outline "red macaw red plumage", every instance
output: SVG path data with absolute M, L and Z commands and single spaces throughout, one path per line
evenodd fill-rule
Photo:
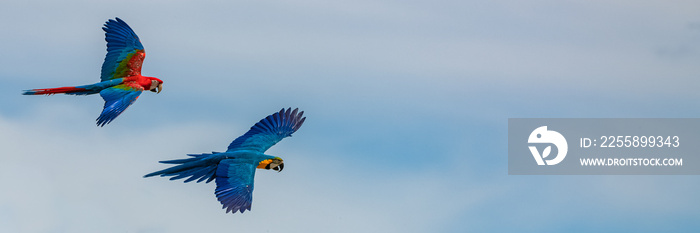
M 103 111 L 97 119 L 97 126 L 103 126 L 111 122 L 136 100 L 143 91 L 147 90 L 158 93 L 162 90 L 163 81 L 154 77 L 141 76 L 141 70 L 142 64 L 145 57 L 145 50 L 138 37 L 135 33 L 123 20 L 116 18 L 116 20 L 109 19 L 102 28 L 105 32 L 105 39 L 107 43 L 107 53 L 101 71 L 101 82 L 94 84 L 79 86 L 25 90 L 23 95 L 48 95 L 61 93 L 72 95 L 87 95 L 99 93 L 105 101 Z

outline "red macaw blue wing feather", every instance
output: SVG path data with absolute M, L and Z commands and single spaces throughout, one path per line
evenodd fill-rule
M 251 150 L 263 153 L 268 149 L 284 138 L 289 136 L 301 127 L 306 117 L 302 117 L 303 111 L 297 114 L 298 109 L 291 110 L 289 107 L 286 111 L 283 109 L 278 112 L 268 116 L 257 123 L 248 131 L 243 135 L 235 139 L 228 147 L 227 151 L 244 150 Z
M 252 194 L 254 187 L 254 178 L 256 167 L 251 160 L 229 159 L 224 159 L 219 164 L 217 168 L 215 181 L 217 185 L 215 192 L 217 198 L 226 210 L 227 213 L 231 211 L 235 214 L 238 210 L 242 213 L 251 209 L 252 198 Z
M 105 39 L 107 43 L 107 53 L 101 71 L 101 81 L 104 81 L 117 78 L 121 78 L 133 75 L 140 74 L 143 61 L 145 57 L 145 50 L 138 37 L 135 33 L 125 22 L 118 18 L 114 20 L 111 19 L 105 23 L 103 29 L 105 32 Z
M 127 83 L 111 87 L 100 91 L 100 94 L 105 101 L 105 104 L 102 112 L 97 119 L 97 126 L 103 126 L 109 123 L 113 120 L 118 116 L 132 104 L 133 104 L 142 92 L 143 88 L 137 85 L 130 85 Z

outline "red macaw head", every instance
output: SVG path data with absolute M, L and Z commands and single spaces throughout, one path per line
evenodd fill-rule
M 162 87 L 163 81 L 157 78 L 153 77 L 147 77 L 151 82 L 150 87 L 147 89 L 153 92 L 160 93 L 160 92 L 162 89 Z

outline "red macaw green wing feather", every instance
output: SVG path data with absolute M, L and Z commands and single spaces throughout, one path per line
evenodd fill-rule
M 105 39 L 107 43 L 107 53 L 101 71 L 101 81 L 103 81 L 135 75 L 140 75 L 143 61 L 145 57 L 145 50 L 138 37 L 135 33 L 125 22 L 118 18 L 114 20 L 111 19 L 105 23 L 103 29 L 105 32 Z
M 137 85 L 128 85 L 131 83 L 127 83 L 111 87 L 100 91 L 100 94 L 105 101 L 105 104 L 102 112 L 97 119 L 97 126 L 103 126 L 109 123 L 113 120 L 118 116 L 132 104 L 136 101 L 143 90 L 143 88 Z

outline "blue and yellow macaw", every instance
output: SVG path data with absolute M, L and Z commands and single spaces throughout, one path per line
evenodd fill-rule
M 102 28 L 105 32 L 105 39 L 107 43 L 107 53 L 101 69 L 101 82 L 93 84 L 80 86 L 38 89 L 27 90 L 22 93 L 25 95 L 48 95 L 61 93 L 72 95 L 89 95 L 99 93 L 105 101 L 103 111 L 97 119 L 97 126 L 104 126 L 112 121 L 137 100 L 139 96 L 144 90 L 148 90 L 158 93 L 162 90 L 163 81 L 154 77 L 141 76 L 141 70 L 142 64 L 145 57 L 145 50 L 138 37 L 135 33 L 123 20 L 116 18 L 116 20 L 109 19 Z
M 159 176 L 174 176 L 169 179 L 174 180 L 190 177 L 183 182 L 195 181 L 200 182 L 205 180 L 208 184 L 212 179 L 216 181 L 215 195 L 227 213 L 240 211 L 242 214 L 246 210 L 251 210 L 252 197 L 255 169 L 270 169 L 281 172 L 284 167 L 283 160 L 278 157 L 264 154 L 264 152 L 284 138 L 290 136 L 301 127 L 307 117 L 302 117 L 303 111 L 298 113 L 298 109 L 287 108 L 272 114 L 261 120 L 253 126 L 243 135 L 235 139 L 228 147 L 226 152 L 216 152 L 201 154 L 189 154 L 194 158 L 160 161 L 160 163 L 171 164 L 180 164 L 172 167 L 145 175 L 144 177 Z

